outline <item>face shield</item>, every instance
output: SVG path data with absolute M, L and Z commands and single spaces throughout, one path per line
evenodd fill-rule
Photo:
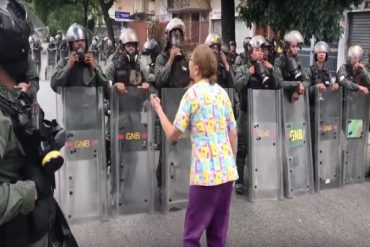
M 184 39 L 182 31 L 178 29 L 174 29 L 176 30 L 172 30 L 170 34 L 170 44 L 177 47 L 182 48 L 184 44 Z
M 351 46 L 348 51 L 348 58 L 351 62 L 355 63 L 356 62 L 360 62 L 362 60 L 363 56 L 363 50 L 360 46 L 356 45 L 352 46 Z

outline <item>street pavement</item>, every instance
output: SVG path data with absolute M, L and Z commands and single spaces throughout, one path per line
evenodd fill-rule
M 227 246 L 319 246 L 370 246 L 370 184 L 368 181 L 361 184 L 350 185 L 337 189 L 332 189 L 305 195 L 292 199 L 286 199 L 282 201 L 271 201 L 251 203 L 246 201 L 245 197 L 234 195 L 231 208 Z M 182 246 L 182 239 L 185 210 L 181 210 L 165 214 L 157 212 L 150 214 L 125 215 L 110 219 L 108 222 L 93 221 L 71 225 L 72 230 L 80 246 L 134 247 L 138 246 L 169 247 Z M 205 236 L 202 236 L 202 246 L 206 246 Z

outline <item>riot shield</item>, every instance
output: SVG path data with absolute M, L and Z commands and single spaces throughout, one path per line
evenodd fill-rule
M 113 210 L 118 214 L 146 212 L 151 212 L 153 208 L 153 198 L 154 156 L 154 151 L 151 145 L 153 136 L 149 134 L 155 132 L 150 128 L 154 127 L 153 118 L 154 116 L 150 106 L 148 94 L 141 89 L 134 87 L 126 87 L 127 93 L 120 95 L 114 86 L 111 91 L 110 105 L 111 109 L 111 166 L 112 188 L 112 202 Z
M 307 90 L 303 95 L 301 95 L 297 101 L 291 103 L 291 94 L 284 90 L 283 95 L 283 145 L 284 147 L 283 158 L 284 193 L 286 197 L 290 198 L 309 192 L 313 192 L 314 188 L 313 176 L 312 153 L 310 127 L 310 120 L 308 108 L 309 105 L 308 100 L 308 94 Z
M 162 140 L 161 142 L 162 146 L 161 150 L 162 154 L 161 162 L 162 168 L 162 191 L 161 195 L 162 209 L 163 212 L 167 212 L 174 208 L 186 208 L 188 201 L 189 175 L 191 156 L 191 144 L 189 136 L 181 138 L 174 144 L 167 139 L 164 133 L 162 133 Z M 172 123 L 174 119 L 178 109 L 181 100 L 186 90 L 179 88 L 163 88 L 161 91 L 161 100 L 164 111 Z
M 315 87 L 314 98 L 314 111 L 311 115 L 311 132 L 313 136 L 313 149 L 312 147 L 313 155 L 315 188 L 317 192 L 323 189 L 333 187 L 338 187 L 342 184 L 341 177 L 342 171 L 341 151 L 342 111 L 342 90 L 334 91 L 330 88 L 327 88 L 325 92 L 321 92 Z
M 366 159 L 367 153 L 366 149 L 367 147 L 367 140 L 368 136 L 367 134 L 369 126 L 369 97 L 362 94 L 344 89 L 344 98 L 343 121 L 344 140 L 343 145 L 343 183 L 345 184 L 356 183 L 364 181 L 367 158 Z
M 281 90 L 260 90 L 248 89 L 248 153 L 247 157 L 248 161 L 248 197 L 249 201 L 274 200 L 283 199 L 282 154 L 282 134 L 281 127 L 282 123 L 281 106 Z
M 59 93 L 57 104 L 58 121 L 62 124 L 66 131 L 67 138 L 65 146 L 63 150 L 64 154 L 65 162 L 64 166 L 60 169 L 59 178 L 59 201 L 62 209 L 69 220 L 76 221 L 100 217 L 101 220 L 107 220 L 107 181 L 105 149 L 104 128 L 103 95 L 103 88 L 87 87 L 65 87 L 59 89 Z
M 41 62 L 41 52 L 40 48 L 32 48 L 32 58 L 35 64 L 36 68 L 37 71 L 40 76 Z
M 45 78 L 46 80 L 50 80 L 53 73 L 54 73 L 56 64 L 57 56 L 57 50 L 55 49 L 49 49 L 47 50 L 48 54 L 48 63 L 46 68 L 45 69 Z

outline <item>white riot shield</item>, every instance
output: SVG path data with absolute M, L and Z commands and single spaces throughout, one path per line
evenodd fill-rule
M 248 89 L 248 96 L 248 163 L 248 175 L 249 177 L 247 186 L 248 188 L 248 197 L 249 201 L 274 200 L 283 199 L 282 153 L 282 132 L 281 128 L 282 124 L 281 105 L 281 90 L 266 90 Z
M 283 164 L 284 186 L 284 193 L 286 197 L 291 198 L 301 194 L 314 191 L 312 156 L 310 128 L 310 120 L 308 108 L 309 105 L 308 100 L 308 92 L 306 91 L 296 102 L 291 102 L 290 98 L 291 94 L 283 90 L 283 133 L 284 153 Z
M 367 164 L 367 151 L 366 153 L 368 135 L 367 134 L 369 127 L 369 97 L 359 93 L 351 91 L 345 89 L 344 92 L 343 125 L 344 136 L 343 149 L 343 183 L 346 184 L 363 182 L 364 180 Z
M 162 133 L 162 150 L 161 148 L 162 156 L 162 196 L 161 194 L 162 208 L 163 212 L 167 212 L 174 208 L 186 208 L 188 201 L 189 178 L 191 155 L 191 142 L 189 136 L 179 139 L 174 145 L 167 139 L 164 133 Z M 186 90 L 178 88 L 163 88 L 161 91 L 161 100 L 164 111 L 172 123 L 174 119 L 178 109 L 181 100 Z
M 100 218 L 102 221 L 107 219 L 107 180 L 104 129 L 103 92 L 102 88 L 88 87 L 65 87 L 59 88 L 58 105 L 58 120 L 62 124 L 66 131 L 67 138 L 65 146 L 63 150 L 65 162 L 59 173 L 59 201 L 62 209 L 69 220 L 76 221 L 94 218 Z
M 35 64 L 37 72 L 39 75 L 40 77 L 41 63 L 41 52 L 40 48 L 33 48 L 32 51 L 32 58 Z
M 317 192 L 324 188 L 338 187 L 341 185 L 342 163 L 341 155 L 342 151 L 341 147 L 342 125 L 342 90 L 334 91 L 330 88 L 327 88 L 325 92 L 321 92 L 315 88 L 314 99 L 314 111 L 311 115 L 313 142 L 313 154 L 314 170 L 315 188 Z
M 47 65 L 45 69 L 45 80 L 50 80 L 55 70 L 57 58 L 57 51 L 58 50 L 54 49 L 47 50 L 48 54 L 48 61 Z
M 134 87 L 126 87 L 127 93 L 120 95 L 114 86 L 111 91 L 110 105 L 111 109 L 111 158 L 112 192 L 112 202 L 113 210 L 119 214 L 150 212 L 153 210 L 153 191 L 154 165 L 153 134 L 154 123 L 152 110 L 150 106 L 148 94 L 141 89 Z

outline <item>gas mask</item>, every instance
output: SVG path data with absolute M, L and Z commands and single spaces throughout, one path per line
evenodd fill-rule
M 184 39 L 182 31 L 178 29 L 174 29 L 176 30 L 172 30 L 170 34 L 170 44 L 179 48 L 182 48 L 184 44 Z
M 220 49 L 220 45 L 216 44 L 214 44 L 209 48 L 211 48 L 215 55 L 218 63 L 221 63 Z
M 299 64 L 298 60 L 291 56 L 288 56 L 288 70 L 293 76 L 295 80 L 300 81 L 302 80 L 302 74 L 300 70 L 301 68 L 300 62 Z
M 132 51 L 129 51 L 125 50 L 126 56 L 129 62 L 129 63 L 134 64 L 137 62 L 138 56 L 136 50 Z
M 252 63 L 255 69 L 255 73 L 256 75 L 260 80 L 262 84 L 262 86 L 266 88 L 268 86 L 267 81 L 268 83 L 269 78 L 266 73 L 262 62 L 260 61 L 252 61 Z
M 85 58 L 85 49 L 83 48 L 79 48 L 77 51 L 78 58 L 78 62 L 80 63 L 84 62 Z

